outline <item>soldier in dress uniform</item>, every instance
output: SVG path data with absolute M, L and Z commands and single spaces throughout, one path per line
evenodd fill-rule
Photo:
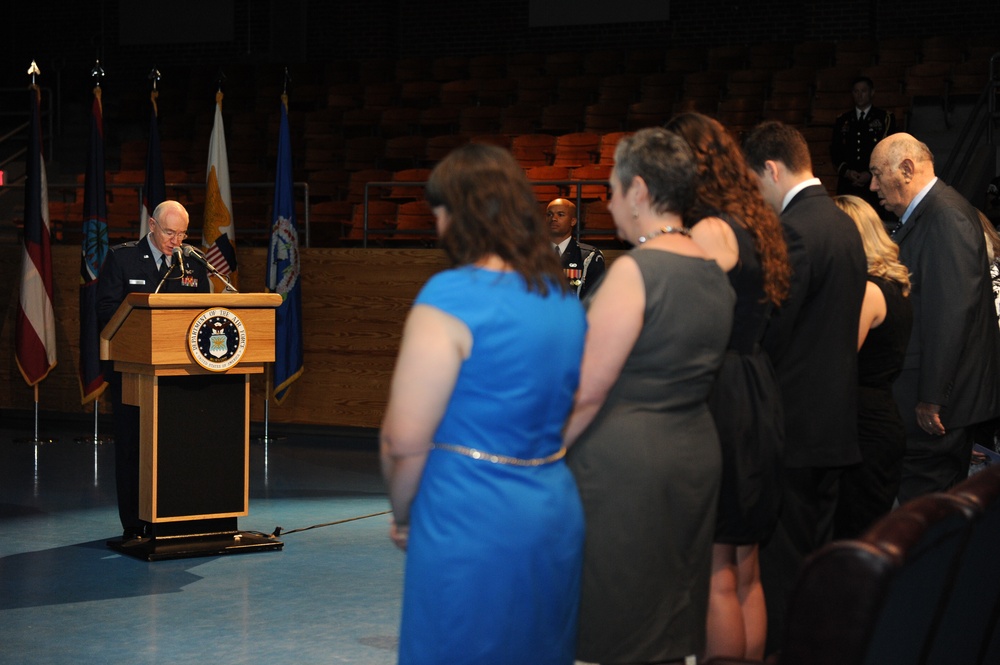
M 556 198 L 547 205 L 546 218 L 549 224 L 552 243 L 561 258 L 562 265 L 570 284 L 580 299 L 584 298 L 589 290 L 596 284 L 603 275 L 606 267 L 603 255 L 600 250 L 591 245 L 578 242 L 574 236 L 577 223 L 577 206 L 567 199 Z
M 887 136 L 897 131 L 893 113 L 873 106 L 874 84 L 870 78 L 861 76 L 853 80 L 851 91 L 854 101 L 854 108 L 838 117 L 834 125 L 831 146 L 831 156 L 838 173 L 837 195 L 851 194 L 868 201 L 886 220 L 888 214 L 879 203 L 877 195 L 869 189 L 872 176 L 868 169 L 871 153 L 877 143 Z

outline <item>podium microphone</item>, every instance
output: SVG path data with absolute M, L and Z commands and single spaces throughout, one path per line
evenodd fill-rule
M 173 248 L 173 260 L 179 264 L 182 275 L 187 275 L 187 270 L 183 260 L 183 253 L 182 248 L 180 246 Z
M 218 277 L 224 282 L 226 286 L 225 291 L 230 292 L 238 292 L 229 279 L 215 267 L 204 253 L 191 245 L 183 244 L 178 250 L 188 257 L 192 256 L 197 259 L 206 266 L 207 270 L 212 274 Z

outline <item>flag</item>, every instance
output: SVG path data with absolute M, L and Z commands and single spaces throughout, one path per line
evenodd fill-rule
M 42 150 L 40 111 L 40 89 L 33 83 L 29 89 L 31 112 L 29 127 L 29 143 L 26 160 L 22 271 L 15 331 L 15 352 L 17 365 L 28 385 L 35 386 L 46 377 L 56 364 L 55 321 L 53 307 L 53 289 L 47 183 Z
M 216 96 L 216 106 L 214 123 L 210 138 L 207 173 L 207 182 L 202 243 L 204 252 L 212 264 L 235 285 L 237 284 L 237 265 L 235 245 L 235 231 L 233 222 L 228 161 L 221 107 L 223 94 L 219 91 Z M 214 290 L 221 292 L 224 288 L 224 283 L 216 277 L 212 276 Z
M 282 304 L 276 309 L 275 348 L 275 360 L 273 366 L 273 384 L 272 393 L 276 403 L 280 404 L 287 395 L 287 389 L 303 373 L 303 345 L 301 321 L 301 291 L 298 235 L 293 192 L 293 178 L 290 135 L 287 112 L 287 95 L 282 95 L 273 213 L 267 264 L 267 290 L 282 295 Z
M 157 206 L 166 198 L 165 181 L 158 126 L 158 114 L 156 100 L 158 93 L 154 89 L 151 93 L 151 112 L 145 178 L 143 193 L 139 238 L 145 237 L 149 231 L 148 220 Z
M 98 276 L 108 250 L 107 205 L 106 200 L 104 146 L 101 88 L 95 86 L 92 110 L 89 157 L 85 174 L 79 304 L 80 320 L 80 358 L 79 375 L 82 403 L 86 404 L 98 398 L 107 386 L 101 369 L 99 331 L 96 309 Z

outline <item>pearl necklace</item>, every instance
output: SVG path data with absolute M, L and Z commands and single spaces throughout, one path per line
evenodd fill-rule
M 664 234 L 680 234 L 685 236 L 689 236 L 689 230 L 683 227 L 676 227 L 667 225 L 647 235 L 641 236 L 637 239 L 639 244 L 643 244 L 649 240 Z

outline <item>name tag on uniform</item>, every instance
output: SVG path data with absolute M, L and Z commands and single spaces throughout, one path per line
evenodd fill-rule
M 146 281 L 143 279 L 131 279 L 128 281 L 129 285 L 145 285 Z

